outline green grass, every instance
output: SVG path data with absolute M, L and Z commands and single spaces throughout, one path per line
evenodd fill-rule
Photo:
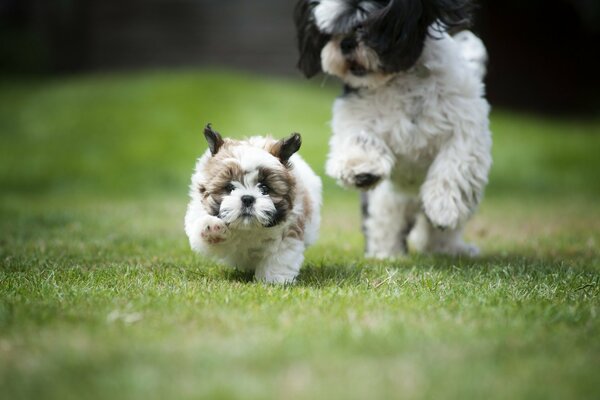
M 326 177 L 324 217 L 320 241 L 310 250 L 296 286 L 278 287 L 254 283 L 250 276 L 201 259 L 189 251 L 181 224 L 187 202 L 187 183 L 196 157 L 205 149 L 200 128 L 209 121 L 224 134 L 234 136 L 269 133 L 280 137 L 299 130 L 305 139 L 301 153 L 322 176 L 330 108 L 337 91 L 305 82 L 278 80 L 228 73 L 193 72 L 104 75 L 0 83 L 0 397 L 8 399 L 47 399 L 278 398 L 289 399 L 442 398 L 507 399 L 597 398 L 600 394 L 600 204 L 600 121 L 549 120 L 497 111 L 492 116 L 495 161 L 487 197 L 467 231 L 468 238 L 483 248 L 482 258 L 474 260 L 413 256 L 400 262 L 377 262 L 363 259 L 356 193 L 340 190 Z

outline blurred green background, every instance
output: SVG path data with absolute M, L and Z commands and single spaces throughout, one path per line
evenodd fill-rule
M 235 137 L 266 134 L 282 137 L 293 131 L 300 131 L 305 137 L 301 153 L 321 175 L 327 148 L 331 104 L 337 95 L 337 89 L 283 78 L 268 78 L 245 73 L 210 71 L 194 71 L 106 74 L 67 77 L 6 80 L 1 82 L 0 113 L 2 149 L 0 182 L 5 193 L 25 193 L 33 195 L 71 193 L 95 193 L 103 195 L 137 195 L 141 193 L 184 193 L 195 160 L 205 148 L 202 133 L 203 126 L 210 121 L 225 135 Z M 600 182 L 598 178 L 600 131 L 598 119 L 573 119 L 531 116 L 494 109 L 492 121 L 494 136 L 494 164 L 487 192 L 489 196 L 560 198 L 584 197 L 592 199 L 600 194 Z M 324 178 L 327 192 L 340 193 L 328 178 Z

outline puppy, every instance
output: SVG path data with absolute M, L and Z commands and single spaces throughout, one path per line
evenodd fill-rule
M 392 258 L 406 254 L 409 233 L 416 249 L 425 252 L 476 255 L 478 249 L 462 241 L 462 229 L 482 199 L 491 163 L 491 135 L 488 124 L 489 105 L 484 97 L 484 79 L 487 56 L 483 43 L 469 31 L 460 31 L 469 23 L 471 4 L 465 0 L 301 0 L 296 4 L 295 17 L 300 55 L 298 66 L 308 78 L 322 71 L 340 78 L 345 84 L 344 94 L 334 102 L 332 128 L 326 172 L 344 186 L 363 190 L 363 222 L 367 257 Z
M 292 283 L 298 274 L 303 261 L 305 248 L 316 240 L 320 221 L 321 191 L 321 180 L 296 153 L 301 145 L 301 136 L 296 133 L 285 139 L 277 141 L 270 138 L 255 137 L 242 141 L 222 138 L 209 124 L 204 132 L 209 148 L 197 162 L 190 186 L 190 201 L 185 218 L 185 232 L 194 251 L 220 260 L 236 268 L 255 271 L 256 280 L 272 283 Z

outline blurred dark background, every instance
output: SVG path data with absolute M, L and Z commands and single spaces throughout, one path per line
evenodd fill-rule
M 286 0 L 0 0 L 0 72 L 7 76 L 18 74 L 61 74 L 85 72 L 178 67 L 224 67 L 285 76 L 301 76 L 295 69 L 296 53 L 292 12 L 295 1 Z M 533 111 L 548 114 L 582 114 L 593 115 L 600 110 L 600 78 L 600 0 L 481 0 L 474 29 L 486 42 L 491 58 L 487 80 L 489 98 L 493 105 L 518 110 Z

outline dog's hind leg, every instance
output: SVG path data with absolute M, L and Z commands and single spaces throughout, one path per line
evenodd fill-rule
M 365 238 L 366 256 L 381 259 L 398 258 L 407 255 L 407 237 L 413 226 L 418 209 L 418 203 L 416 199 L 397 190 L 389 180 L 385 180 L 374 189 L 363 194 L 362 200 L 363 222 L 363 231 Z
M 463 226 L 453 229 L 440 229 L 436 227 L 428 220 L 424 214 L 419 214 L 417 220 L 416 224 L 409 238 L 411 246 L 418 252 L 432 254 L 441 254 L 453 256 L 464 256 L 473 257 L 478 255 L 479 251 L 476 246 L 466 243 L 462 237 Z

